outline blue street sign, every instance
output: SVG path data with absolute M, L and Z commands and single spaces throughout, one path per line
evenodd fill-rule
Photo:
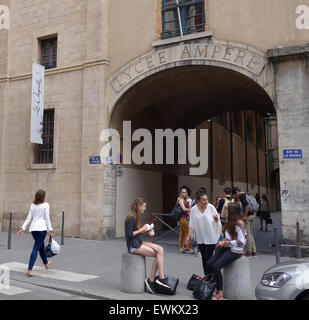
M 89 164 L 101 164 L 101 161 L 100 156 L 91 156 L 89 159 Z
M 302 153 L 302 149 L 290 149 L 286 150 L 283 150 L 283 158 L 286 159 L 302 159 L 303 157 Z

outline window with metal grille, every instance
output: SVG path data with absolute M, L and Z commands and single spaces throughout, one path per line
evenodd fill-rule
M 48 110 L 44 110 L 43 123 L 43 132 L 42 136 L 43 140 L 43 144 L 36 144 L 35 147 L 35 164 L 53 163 L 53 157 L 54 135 L 54 109 L 46 109 Z
M 41 40 L 41 65 L 45 66 L 46 71 L 47 69 L 56 68 L 57 66 L 57 36 L 53 38 L 45 39 Z
M 204 31 L 206 22 L 205 19 L 205 0 L 162 0 L 162 29 L 161 38 L 164 39 L 179 36 L 186 35 L 191 33 L 200 32 Z

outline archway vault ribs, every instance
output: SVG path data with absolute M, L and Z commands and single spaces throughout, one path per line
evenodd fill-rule
M 154 50 L 136 59 L 125 66 L 108 80 L 109 87 L 108 100 L 108 111 L 110 115 L 120 97 L 135 84 L 151 75 L 167 69 L 179 66 L 196 65 L 207 65 L 220 67 L 236 71 L 245 75 L 253 80 L 261 86 L 269 94 L 271 99 L 273 99 L 273 72 L 270 71 L 271 65 L 265 53 L 257 49 L 247 45 L 231 42 L 214 40 L 211 42 L 204 42 L 173 45 L 163 48 Z

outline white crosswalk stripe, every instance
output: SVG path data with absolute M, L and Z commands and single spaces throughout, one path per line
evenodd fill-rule
M 12 295 L 22 294 L 27 293 L 32 291 L 27 289 L 26 289 L 10 285 L 8 289 L 1 288 L 0 291 L 0 295 L 2 294 L 11 296 Z
M 51 268 L 48 270 L 45 269 L 45 267 L 33 267 L 33 272 L 36 276 L 41 277 L 53 279 L 57 280 L 61 280 L 75 282 L 80 282 L 93 279 L 98 278 L 98 276 L 85 274 L 81 274 L 72 272 L 57 270 Z M 16 262 L 11 262 L 5 264 L 9 269 L 11 271 L 26 273 L 27 269 L 28 269 L 28 265 L 22 263 Z

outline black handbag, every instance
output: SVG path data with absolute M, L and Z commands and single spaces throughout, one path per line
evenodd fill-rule
M 50 258 L 51 257 L 55 256 L 57 254 L 53 254 L 52 250 L 51 249 L 52 237 L 49 237 L 49 240 L 48 244 L 45 249 L 46 257 Z
M 164 275 L 167 280 L 168 284 L 170 287 L 171 288 L 166 288 L 156 283 L 155 284 L 156 290 L 158 294 L 171 295 L 176 295 L 176 291 L 179 283 L 179 280 L 180 279 L 169 276 Z
M 187 285 L 187 289 L 190 290 L 194 290 L 194 288 L 197 282 L 201 280 L 204 277 L 200 276 L 199 276 L 195 274 L 193 274 L 189 280 Z
M 193 293 L 194 298 L 198 299 L 199 300 L 211 300 L 211 299 L 216 288 L 216 284 L 214 280 L 215 279 L 215 275 L 213 274 L 211 274 L 203 278 L 197 282 L 194 288 Z
M 171 217 L 177 221 L 180 219 L 182 213 L 182 209 L 180 205 L 177 202 L 176 204 L 172 210 L 170 214 Z

